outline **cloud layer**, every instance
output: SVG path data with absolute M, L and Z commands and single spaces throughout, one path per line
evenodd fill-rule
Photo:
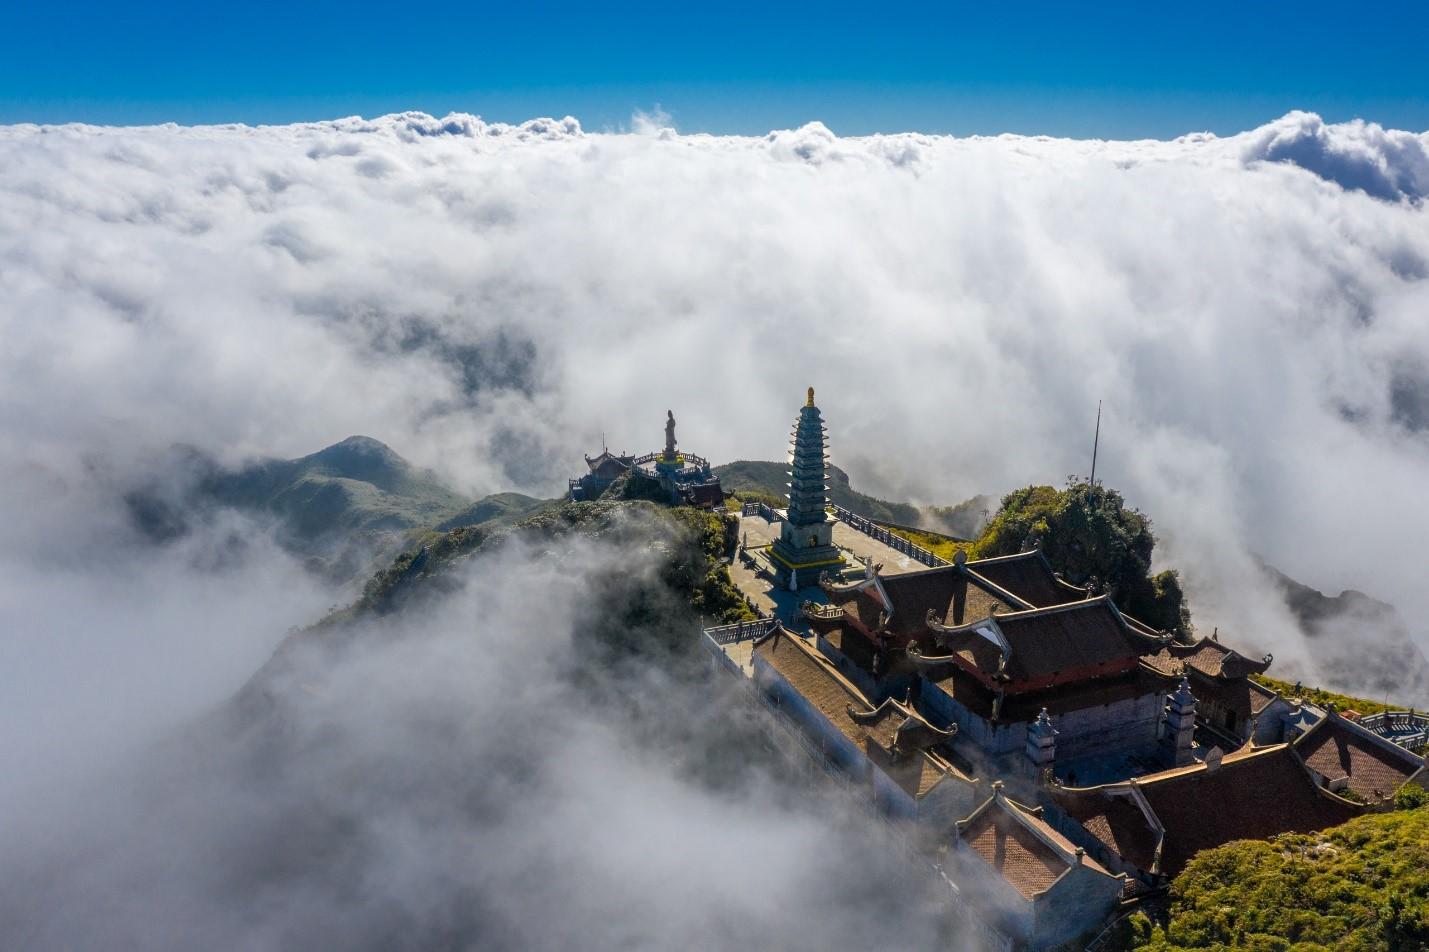
M 439 603 L 358 629 L 338 643 L 314 637 L 291 652 L 237 718 L 229 712 L 136 755 L 90 784 L 49 789 L 0 835 L 0 924 L 26 948 L 662 949 L 930 947 L 943 944 L 935 889 L 840 795 L 784 788 L 760 765 L 772 762 L 731 685 L 639 665 L 576 675 L 598 622 L 589 608 L 652 570 L 638 554 L 574 543 L 556 560 L 509 548 L 465 567 L 469 586 Z
M 279 127 L 5 127 L 0 141 L 0 453 L 8 483 L 4 518 L 21 521 L 58 484 L 85 496 L 30 547 L 10 546 L 7 564 L 62 564 L 108 515 L 95 485 L 124 483 L 170 442 L 189 442 L 230 461 L 261 453 L 299 455 L 356 432 L 376 436 L 474 493 L 510 488 L 554 494 L 604 432 L 616 449 L 656 447 L 665 408 L 676 410 L 682 445 L 716 459 L 777 457 L 804 387 L 813 383 L 831 426 L 832 455 L 863 488 L 938 504 L 1085 471 L 1096 400 L 1106 404 L 1100 473 L 1156 519 L 1166 561 L 1184 571 L 1200 626 L 1281 655 L 1280 672 L 1335 679 L 1336 672 L 1297 648 L 1290 619 L 1255 569 L 1254 553 L 1319 589 L 1357 588 L 1397 604 L 1421 635 L 1429 603 L 1417 575 L 1429 518 L 1415 502 L 1429 466 L 1429 230 L 1426 226 L 1426 136 L 1297 113 L 1234 138 L 1192 135 L 1170 142 L 1085 142 L 1040 138 L 840 137 L 819 124 L 752 138 L 687 137 L 646 118 L 632 134 L 588 134 L 571 118 L 500 126 L 469 116 L 400 115 Z

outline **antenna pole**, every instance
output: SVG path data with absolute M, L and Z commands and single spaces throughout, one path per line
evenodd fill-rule
M 1097 413 L 1096 424 L 1090 482 L 1091 486 L 1094 488 L 1096 484 L 1095 476 L 1097 456 L 1099 444 L 1099 435 L 1102 401 L 1099 400 Z

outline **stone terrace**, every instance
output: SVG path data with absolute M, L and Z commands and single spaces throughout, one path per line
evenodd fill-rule
M 740 537 L 756 557 L 753 568 L 737 558 L 730 567 L 730 575 L 735 585 L 752 600 L 761 613 L 775 615 L 792 627 L 803 628 L 798 608 L 805 600 L 826 603 L 828 598 L 812 578 L 797 593 L 778 587 L 768 574 L 758 571 L 764 565 L 762 555 L 753 552 L 756 548 L 768 545 L 779 536 L 779 523 L 760 515 L 747 515 L 740 518 Z M 833 527 L 833 541 L 849 558 L 851 571 L 857 571 L 862 559 L 868 556 L 875 564 L 882 563 L 884 575 L 923 570 L 929 566 L 839 521 Z

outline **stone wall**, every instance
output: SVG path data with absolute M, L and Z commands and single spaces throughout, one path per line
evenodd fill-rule
M 1034 926 L 1029 945 L 1036 948 L 1044 948 L 1067 942 L 1100 927 L 1119 899 L 1122 886 L 1121 881 L 1084 865 L 1071 869 L 1034 903 Z
M 1158 692 L 1139 697 L 1053 716 L 1051 721 L 1059 733 L 1056 739 L 1057 760 L 1062 761 L 1091 756 L 1145 752 L 1156 747 L 1166 698 Z

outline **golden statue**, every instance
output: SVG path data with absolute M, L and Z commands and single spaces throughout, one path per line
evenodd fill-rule
M 814 388 L 810 386 L 807 392 L 807 401 L 806 406 L 810 407 L 814 407 Z

